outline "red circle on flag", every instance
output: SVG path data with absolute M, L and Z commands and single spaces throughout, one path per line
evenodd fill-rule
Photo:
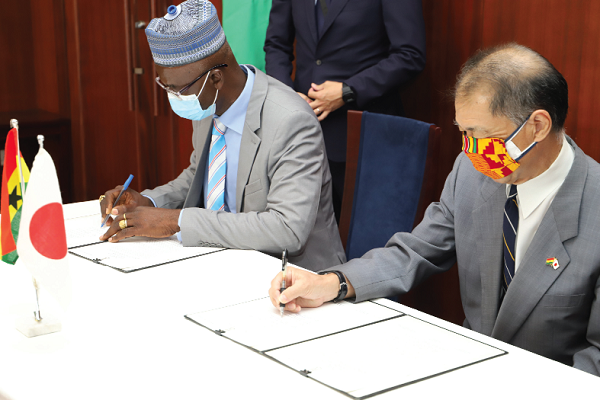
M 40 254 L 48 258 L 56 260 L 62 259 L 66 256 L 67 252 L 66 236 L 64 226 L 64 219 L 62 205 L 57 202 L 44 205 L 35 212 L 31 220 L 29 232 L 32 245 Z

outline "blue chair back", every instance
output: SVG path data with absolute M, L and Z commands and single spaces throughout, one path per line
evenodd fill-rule
M 426 163 L 430 129 L 431 124 L 406 118 L 381 114 L 372 113 L 364 111 L 362 117 L 360 143 L 350 224 L 346 250 L 347 260 L 360 257 L 373 248 L 383 247 L 396 232 L 412 230 L 419 202 Z

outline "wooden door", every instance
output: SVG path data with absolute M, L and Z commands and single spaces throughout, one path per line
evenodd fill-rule
M 65 0 L 65 6 L 72 120 L 75 190 L 76 200 L 86 200 L 95 198 L 108 189 L 123 183 L 130 173 L 136 175 L 131 188 L 142 190 L 166 183 L 178 175 L 190 163 L 192 122 L 177 117 L 171 110 L 166 95 L 154 82 L 156 73 L 144 30 L 151 19 L 165 14 L 171 0 L 108 0 L 97 2 L 78 0 Z M 216 0 L 215 5 L 221 13 L 221 0 Z
M 130 173 L 136 176 L 131 186 L 139 190 L 145 178 L 141 165 L 142 161 L 136 114 L 135 93 L 131 54 L 131 33 L 129 0 L 86 1 L 82 0 L 65 0 L 66 23 L 71 105 L 72 139 L 74 162 L 75 195 L 78 200 L 86 200 L 96 198 L 106 190 L 124 182 Z

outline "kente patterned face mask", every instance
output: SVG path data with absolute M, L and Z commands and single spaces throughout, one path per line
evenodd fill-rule
M 512 141 L 525 125 L 529 117 L 505 140 L 497 138 L 474 138 L 463 134 L 463 150 L 468 156 L 476 170 L 493 179 L 500 179 L 508 176 L 514 172 L 520 165 L 519 160 L 537 144 L 535 141 L 522 152 Z

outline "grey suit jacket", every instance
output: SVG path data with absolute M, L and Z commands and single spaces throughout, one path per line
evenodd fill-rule
M 327 162 L 320 126 L 312 109 L 289 87 L 253 68 L 256 75 L 248 107 L 240 148 L 236 194 L 236 214 L 203 209 L 203 183 L 211 136 L 212 122 L 210 118 L 194 122 L 193 147 L 190 164 L 176 179 L 162 186 L 142 192 L 155 200 L 159 208 L 185 208 L 180 226 L 184 246 L 211 246 L 242 249 L 256 249 L 280 258 L 283 249 L 288 249 L 291 263 L 315 270 L 346 261 L 333 212 L 331 197 L 331 177 Z
M 463 325 L 476 331 L 600 376 L 600 207 L 600 165 L 583 153 L 571 139 L 567 138 L 575 153 L 574 164 L 541 223 L 502 302 L 500 298 L 503 253 L 502 242 L 503 209 L 506 198 L 505 185 L 497 183 L 475 170 L 467 157 L 462 153 L 457 157 L 453 170 L 447 179 L 440 202 L 430 204 L 422 223 L 410 233 L 396 233 L 383 249 L 372 250 L 360 259 L 353 260 L 343 266 L 332 268 L 342 270 L 356 289 L 356 301 L 404 293 L 432 274 L 448 270 L 457 261 L 459 272 L 461 299 L 466 318 Z M 546 264 L 546 258 L 558 258 L 560 267 L 556 270 Z

